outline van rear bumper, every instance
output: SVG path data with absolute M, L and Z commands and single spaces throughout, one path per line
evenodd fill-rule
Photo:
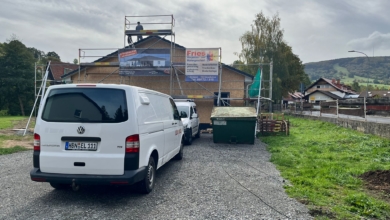
M 39 168 L 35 168 L 30 172 L 30 176 L 32 181 L 41 182 L 48 182 L 64 184 L 71 184 L 74 182 L 79 185 L 130 185 L 143 180 L 146 174 L 146 167 L 142 167 L 136 170 L 125 170 L 123 175 L 97 175 L 75 174 L 65 174 L 45 173 L 41 172 Z

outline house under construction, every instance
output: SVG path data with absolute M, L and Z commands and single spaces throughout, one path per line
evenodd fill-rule
M 239 70 L 221 62 L 221 48 L 187 48 L 175 42 L 174 25 L 174 16 L 168 15 L 168 22 L 142 22 L 146 27 L 161 24 L 170 26 L 170 29 L 148 30 L 135 30 L 135 23 L 141 18 L 134 16 L 125 16 L 124 48 L 107 50 L 101 49 L 80 49 L 80 60 L 96 57 L 93 62 L 85 63 L 81 62 L 78 69 L 65 74 L 61 78 L 66 83 L 107 83 L 124 84 L 146 88 L 169 94 L 174 98 L 195 99 L 202 129 L 210 127 L 210 117 L 213 106 L 244 106 L 249 99 L 248 94 L 248 88 L 253 82 L 253 75 Z M 105 55 L 87 55 L 98 50 L 105 51 Z M 144 36 L 146 37 L 134 43 L 132 37 Z M 159 16 L 150 16 L 147 18 L 154 18 Z M 204 75 L 198 72 L 202 69 Z M 202 59 L 195 56 L 200 55 Z

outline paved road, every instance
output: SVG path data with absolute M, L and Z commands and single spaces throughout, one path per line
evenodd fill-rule
M 287 196 L 283 188 L 283 180 L 273 164 L 269 162 L 270 156 L 262 143 L 258 142 L 254 145 L 229 145 L 212 143 L 212 135 L 203 133 L 200 139 L 194 140 L 193 145 L 184 147 L 184 159 L 180 161 L 172 161 L 158 170 L 155 189 L 150 195 L 141 195 L 131 187 L 107 187 L 98 186 L 81 188 L 77 193 L 69 189 L 61 191 L 53 190 L 48 183 L 37 183 L 30 181 L 29 172 L 32 167 L 32 151 L 0 156 L 0 219 L 146 219 L 312 219 L 305 206 Z

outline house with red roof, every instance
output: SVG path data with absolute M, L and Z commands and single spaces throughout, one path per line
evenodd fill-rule
M 79 68 L 79 65 L 77 64 L 66 63 L 58 61 L 51 61 L 50 63 L 48 76 L 47 80 L 53 85 L 56 84 L 60 84 L 64 83 L 64 80 L 61 79 L 61 75 L 62 76 Z
M 304 94 L 304 99 L 311 103 L 318 103 L 322 101 L 341 100 L 341 99 L 354 98 L 358 98 L 359 94 L 358 94 L 347 85 L 345 85 L 338 80 L 332 79 L 332 80 L 324 78 L 320 78 L 315 82 L 305 89 Z

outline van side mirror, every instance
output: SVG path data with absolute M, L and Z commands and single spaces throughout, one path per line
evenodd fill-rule
M 199 116 L 195 113 L 193 113 L 192 116 L 192 118 L 197 118 Z
M 180 114 L 181 118 L 187 118 L 188 116 L 186 112 L 185 111 L 181 111 Z

